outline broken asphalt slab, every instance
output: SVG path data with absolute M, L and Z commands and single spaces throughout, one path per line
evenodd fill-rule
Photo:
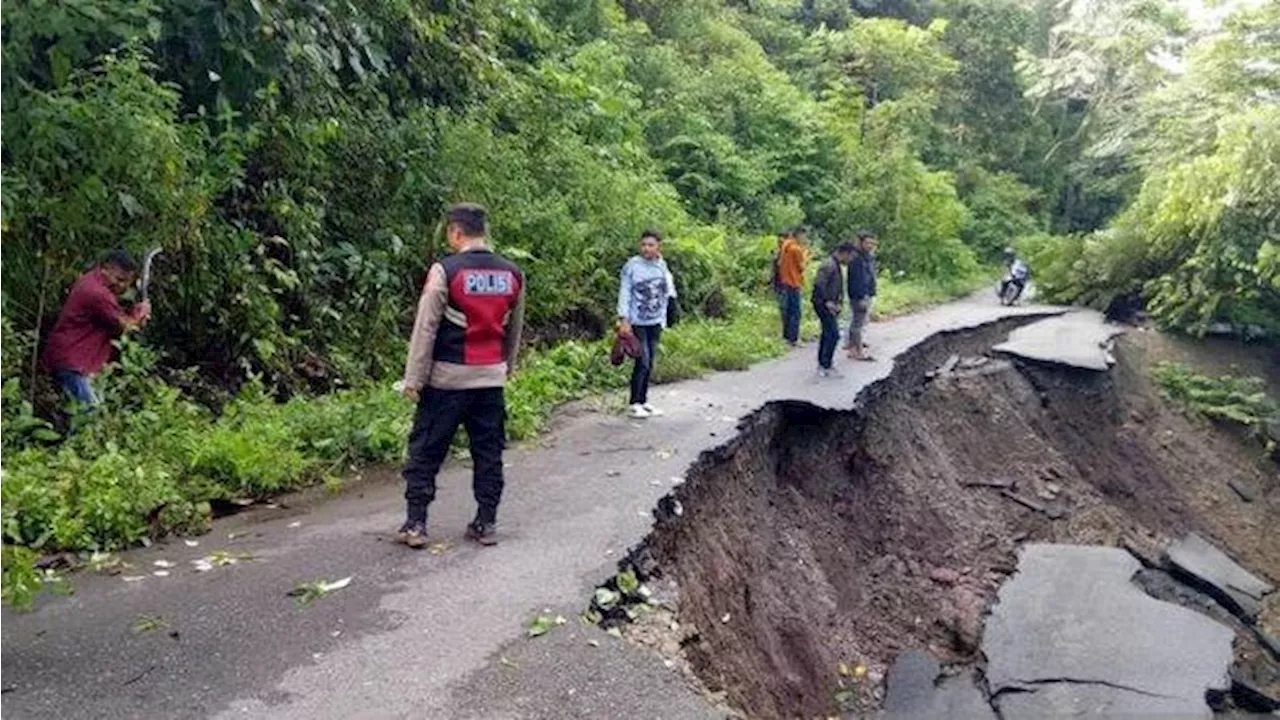
M 988 660 L 987 677 L 995 706 L 1004 720 L 1078 715 L 1166 715 L 1184 717 L 1210 717 L 1205 692 L 1229 688 L 1228 669 L 1233 661 L 1233 630 L 1199 613 L 1149 597 L 1130 580 L 1142 565 L 1127 551 L 1106 547 L 1033 544 L 1022 547 L 1016 574 L 1000 588 L 981 646 Z
M 1247 621 L 1253 622 L 1260 611 L 1264 597 L 1274 591 L 1274 586 L 1249 572 L 1229 558 L 1226 554 L 1197 534 L 1192 533 L 1173 545 L 1168 552 L 1169 563 L 1175 571 L 1190 576 L 1227 607 Z
M 995 351 L 1031 360 L 1058 364 L 1095 371 L 1107 371 L 1114 362 L 1110 349 L 1112 339 L 1125 331 L 1121 326 L 1107 323 L 1103 315 L 1094 311 L 1074 311 L 1057 317 L 1047 319 L 1021 327 L 1011 332 L 1007 341 L 994 347 Z

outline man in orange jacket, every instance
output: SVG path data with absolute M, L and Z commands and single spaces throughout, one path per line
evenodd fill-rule
M 783 297 L 783 337 L 793 347 L 799 343 L 801 316 L 801 294 L 803 286 L 804 270 L 808 262 L 807 231 L 800 226 L 787 231 L 779 253 L 778 266 L 778 277 Z

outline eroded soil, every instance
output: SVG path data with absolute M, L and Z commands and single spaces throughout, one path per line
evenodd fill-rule
M 937 336 L 900 359 L 893 376 L 864 390 L 855 411 L 829 413 L 804 404 L 772 404 L 747 419 L 737 440 L 699 460 L 680 489 L 659 508 L 657 526 L 631 560 L 672 608 L 631 629 L 632 635 L 688 666 L 704 685 L 750 717 L 791 717 L 870 712 L 879 706 L 884 671 L 900 651 L 926 648 L 946 664 L 979 666 L 983 616 L 1015 562 L 1016 547 L 1027 541 L 1123 546 L 1155 567 L 1167 542 L 1191 530 L 1203 534 L 1253 572 L 1273 581 L 1280 578 L 1280 533 L 1275 532 L 1280 490 L 1276 467 L 1240 437 L 1184 415 L 1160 398 L 1148 379 L 1150 344 L 1123 337 L 1116 348 L 1118 364 L 1106 374 L 986 356 L 1008 325 L 968 333 Z M 1280 669 L 1245 626 L 1237 623 L 1237 671 L 1272 694 L 1280 689 Z M 1274 634 L 1280 609 L 1274 594 L 1259 623 Z M 1253 501 L 1244 501 L 1227 483 L 1232 479 L 1257 489 Z M 1165 598 L 1195 607 L 1202 600 L 1165 588 Z M 947 373 L 929 377 L 940 365 L 954 365 Z

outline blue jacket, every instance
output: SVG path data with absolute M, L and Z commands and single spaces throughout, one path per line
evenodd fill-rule
M 848 267 L 848 276 L 847 283 L 850 300 L 854 301 L 875 296 L 876 292 L 876 268 L 874 255 L 867 254 L 860 251 L 855 253 Z

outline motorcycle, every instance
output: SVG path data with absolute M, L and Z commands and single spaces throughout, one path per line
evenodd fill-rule
M 997 294 L 1003 306 L 1012 306 L 1018 301 L 1024 290 L 1029 274 L 1029 268 L 1019 260 L 1015 260 L 1009 267 L 1003 279 L 997 288 Z
M 1024 289 L 1025 281 L 1017 279 L 1011 274 L 1007 274 L 996 291 L 1003 306 L 1013 306 L 1019 299 Z

